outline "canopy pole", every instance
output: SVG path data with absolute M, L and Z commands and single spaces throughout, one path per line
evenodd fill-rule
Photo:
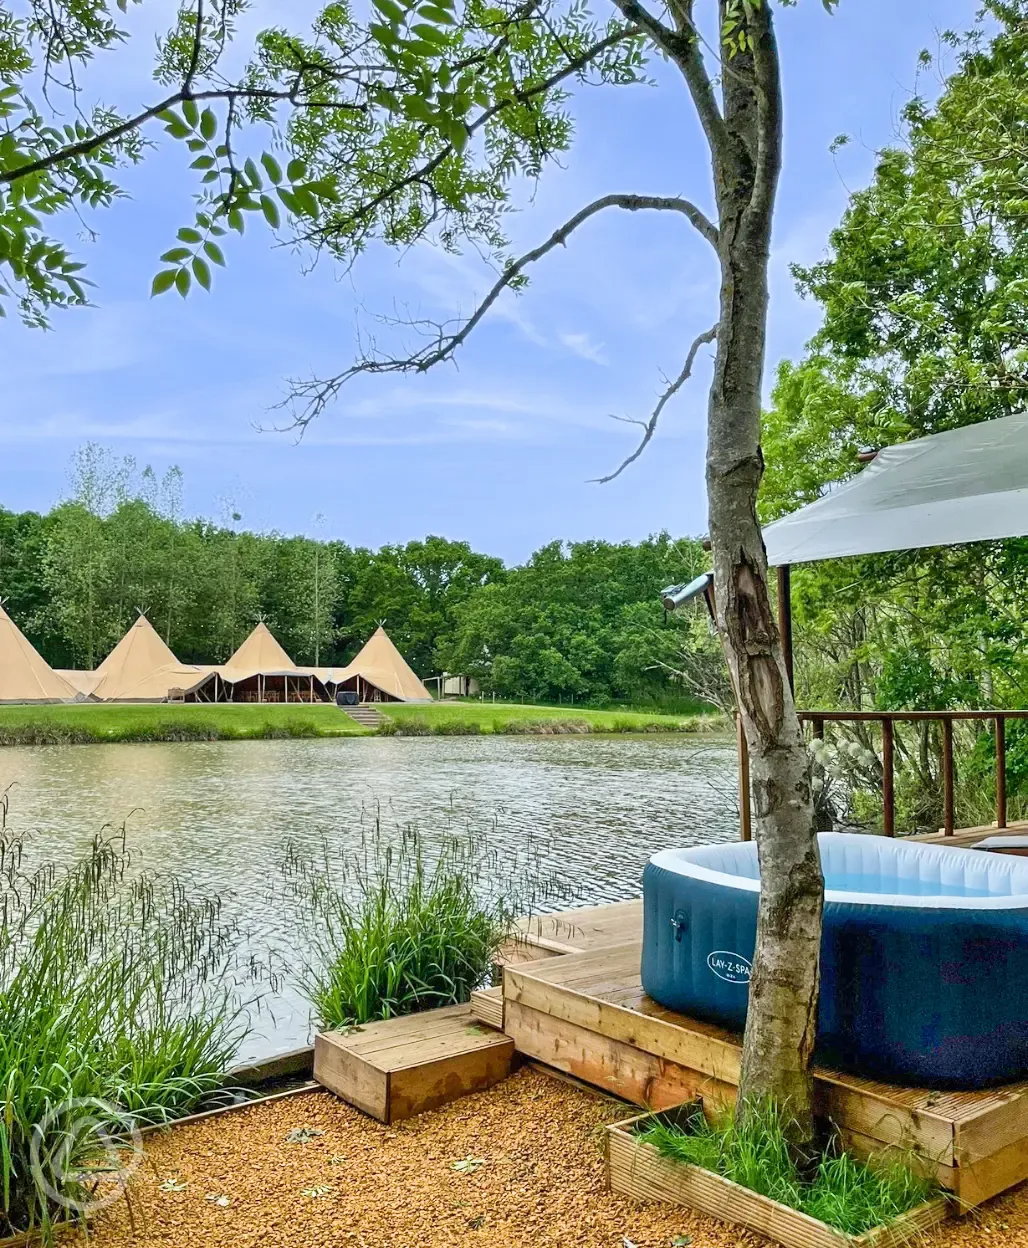
M 791 565 L 784 564 L 777 567 L 777 589 L 779 630 L 785 666 L 791 692 L 795 694 L 794 675 L 791 588 Z

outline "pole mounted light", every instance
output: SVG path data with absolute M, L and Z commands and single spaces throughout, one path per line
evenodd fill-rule
M 712 618 L 714 615 L 712 598 L 714 577 L 712 572 L 706 572 L 687 584 L 670 586 L 661 591 L 661 600 L 665 611 L 672 612 L 702 595 Z

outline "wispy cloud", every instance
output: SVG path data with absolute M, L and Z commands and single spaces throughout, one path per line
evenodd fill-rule
M 608 365 L 609 361 L 603 349 L 603 344 L 595 343 L 587 333 L 579 332 L 570 333 L 566 332 L 559 335 L 560 343 L 574 354 L 593 363 L 604 366 Z

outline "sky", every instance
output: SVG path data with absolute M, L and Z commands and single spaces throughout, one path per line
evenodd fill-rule
M 45 510 L 69 491 L 69 458 L 89 440 L 155 468 L 182 467 L 186 513 L 219 518 L 237 512 L 244 528 L 323 536 L 374 547 L 438 533 L 517 563 L 552 539 L 636 540 L 664 528 L 679 536 L 705 533 L 704 428 L 711 350 L 702 350 L 693 377 L 667 409 L 646 453 L 612 484 L 592 484 L 634 448 L 637 431 L 611 417 L 648 417 L 668 375 L 679 372 L 692 339 L 716 320 L 717 272 L 712 252 L 677 214 L 602 213 L 536 267 L 524 295 L 505 294 L 455 361 L 421 378 L 360 378 L 304 436 L 275 431 L 287 378 L 336 373 L 353 360 L 359 329 L 398 309 L 439 320 L 469 310 L 494 279 L 475 255 L 453 257 L 426 246 L 401 255 L 374 249 L 345 276 L 323 263 L 306 275 L 297 256 L 260 228 L 228 241 L 228 269 L 216 271 L 213 293 L 149 298 L 150 282 L 178 227 L 191 223 L 193 187 L 182 148 L 155 130 L 158 149 L 123 181 L 131 196 L 89 220 L 98 237 L 70 236 L 95 285 L 94 307 L 55 314 L 50 333 L 0 321 L 0 505 Z M 817 307 L 797 296 L 788 266 L 820 258 L 851 191 L 867 183 L 880 147 L 896 139 L 898 113 L 915 88 L 931 95 L 933 83 L 915 75 L 918 51 L 938 48 L 938 33 L 971 25 L 978 0 L 844 0 L 830 17 L 816 0 L 777 13 L 785 92 L 785 150 L 773 245 L 767 385 L 780 359 L 797 358 L 819 322 Z M 613 191 L 685 195 L 710 209 L 709 164 L 683 82 L 658 64 L 655 86 L 577 90 L 572 106 L 577 132 L 571 152 L 521 195 L 508 227 L 516 248 L 531 248 L 592 199 Z M 168 23 L 169 4 L 157 0 L 130 10 L 131 42 L 96 64 L 88 82 L 99 99 L 126 106 L 154 98 L 150 74 L 154 33 Z M 282 7 L 255 0 L 249 25 L 282 21 Z M 828 148 L 840 133 L 853 141 L 834 156 Z

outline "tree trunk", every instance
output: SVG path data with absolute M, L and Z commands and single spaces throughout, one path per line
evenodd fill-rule
M 760 446 L 761 396 L 768 297 L 767 276 L 775 188 L 780 162 L 780 106 L 777 94 L 777 55 L 767 3 L 763 4 L 761 45 L 738 61 L 735 73 L 729 61 L 723 83 L 725 118 L 736 143 L 714 163 L 719 205 L 719 252 L 722 276 L 716 362 L 708 413 L 707 487 L 718 621 L 749 747 L 753 794 L 753 813 L 761 879 L 756 948 L 751 979 L 738 1112 L 744 1118 L 751 1106 L 772 1100 L 785 1115 L 793 1146 L 802 1150 L 813 1138 L 811 1057 L 815 1039 L 818 1000 L 823 882 L 813 818 L 809 763 L 786 674 L 768 588 L 766 555 L 755 505 L 764 466 Z

